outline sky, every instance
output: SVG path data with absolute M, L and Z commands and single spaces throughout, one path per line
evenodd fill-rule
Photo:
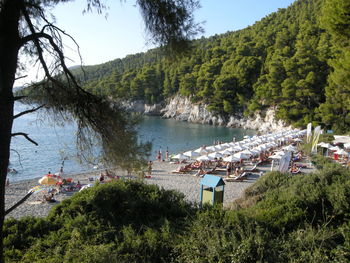
M 56 24 L 67 33 L 74 37 L 79 46 L 79 48 L 82 58 L 83 65 L 91 65 L 103 63 L 118 58 L 122 58 L 129 54 L 133 54 L 146 51 L 154 46 L 146 41 L 148 40 L 140 14 L 134 0 L 105 0 L 108 6 L 107 15 L 94 13 L 82 13 L 86 5 L 86 0 L 78 0 L 70 2 L 64 3 L 57 5 L 49 11 L 55 18 Z M 208 37 L 213 35 L 241 29 L 253 24 L 273 12 L 278 11 L 279 8 L 286 8 L 295 0 L 200 0 L 201 8 L 194 13 L 196 22 L 203 22 L 204 33 L 197 36 L 198 39 L 202 36 Z M 81 65 L 76 46 L 66 38 L 65 43 L 65 53 L 67 58 L 69 58 L 66 62 L 68 66 Z M 37 72 L 37 68 L 31 67 L 32 71 L 28 72 L 28 77 L 24 82 L 35 79 Z

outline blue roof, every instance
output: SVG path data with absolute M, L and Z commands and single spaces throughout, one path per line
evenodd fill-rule
M 208 174 L 206 174 L 202 179 L 200 182 L 201 185 L 203 185 L 211 187 L 215 187 L 225 185 L 224 181 L 223 180 L 221 177 Z

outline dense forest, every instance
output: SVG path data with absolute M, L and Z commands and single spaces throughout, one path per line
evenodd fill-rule
M 180 58 L 175 60 L 164 55 L 161 48 L 115 60 L 99 65 L 84 67 L 85 75 L 79 70 L 75 71 L 79 78 L 86 81 L 85 86 L 92 92 L 116 98 L 137 100 L 141 99 L 150 104 L 159 102 L 177 93 L 191 97 L 194 102 L 206 102 L 210 111 L 223 116 L 234 115 L 252 115 L 258 111 L 262 113 L 269 107 L 276 107 L 277 117 L 297 126 L 304 126 L 311 121 L 339 131 L 346 131 L 350 124 L 349 107 L 347 102 L 350 98 L 348 94 L 349 84 L 344 88 L 345 79 L 349 79 L 349 43 L 348 28 L 337 34 L 338 24 L 331 28 L 338 18 L 327 19 L 334 13 L 343 14 L 343 24 L 348 24 L 346 13 L 330 10 L 334 6 L 348 10 L 346 1 L 336 5 L 330 1 L 325 5 L 323 0 L 298 0 L 287 8 L 271 14 L 251 26 L 241 30 L 192 41 L 192 49 Z

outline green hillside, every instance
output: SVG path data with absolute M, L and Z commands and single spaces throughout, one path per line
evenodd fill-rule
M 331 10 L 323 7 L 324 0 L 298 0 L 287 8 L 271 14 L 253 25 L 242 30 L 200 39 L 193 41 L 189 54 L 175 61 L 164 56 L 161 49 L 154 49 L 147 52 L 129 56 L 99 65 L 86 67 L 86 88 L 96 93 L 126 99 L 142 99 L 149 103 L 159 102 L 177 93 L 187 96 L 192 96 L 193 101 L 202 101 L 209 104 L 209 109 L 215 113 L 225 116 L 244 113 L 246 115 L 253 114 L 257 111 L 264 112 L 268 107 L 277 106 L 277 117 L 297 126 L 304 126 L 311 121 L 339 131 L 348 130 L 350 123 L 350 115 L 348 118 L 348 85 L 340 87 L 341 91 L 337 93 L 333 83 L 340 79 L 341 83 L 348 78 L 349 60 L 349 46 L 345 47 L 348 53 L 342 53 L 344 40 L 339 40 L 335 31 L 338 25 L 331 25 L 337 18 L 327 21 L 324 16 L 331 17 L 333 13 L 340 14 L 339 10 Z M 344 30 L 338 34 L 344 34 L 348 44 L 349 25 L 346 14 L 350 10 L 345 0 L 341 7 L 345 13 L 343 18 Z M 336 73 L 341 69 L 340 62 L 344 72 Z M 79 78 L 84 79 L 80 71 Z M 328 0 L 331 7 L 333 0 Z M 339 99 L 334 102 L 334 95 Z

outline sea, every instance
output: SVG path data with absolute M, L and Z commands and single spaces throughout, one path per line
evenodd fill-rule
M 16 119 L 13 126 L 13 132 L 26 132 L 38 145 L 37 147 L 21 136 L 13 137 L 11 147 L 10 168 L 15 169 L 18 173 L 9 173 L 8 178 L 12 182 L 31 179 L 40 177 L 49 172 L 54 173 L 58 172 L 64 159 L 64 171 L 66 175 L 91 171 L 97 167 L 93 164 L 81 163 L 76 157 L 76 149 L 75 145 L 76 123 L 65 123 L 58 125 L 53 122 L 50 117 L 39 111 L 39 112 L 24 115 Z M 218 126 L 191 123 L 151 116 L 144 116 L 137 127 L 138 137 L 141 142 L 152 142 L 152 149 L 150 159 L 155 161 L 157 152 L 161 150 L 164 156 L 165 151 L 168 150 L 169 154 L 177 154 L 186 151 L 196 149 L 204 145 L 209 146 L 217 142 L 230 142 L 234 140 L 238 141 L 243 139 L 246 135 L 251 136 L 255 134 L 254 130 L 237 129 Z M 18 104 L 15 108 L 15 113 L 31 108 L 23 104 Z

